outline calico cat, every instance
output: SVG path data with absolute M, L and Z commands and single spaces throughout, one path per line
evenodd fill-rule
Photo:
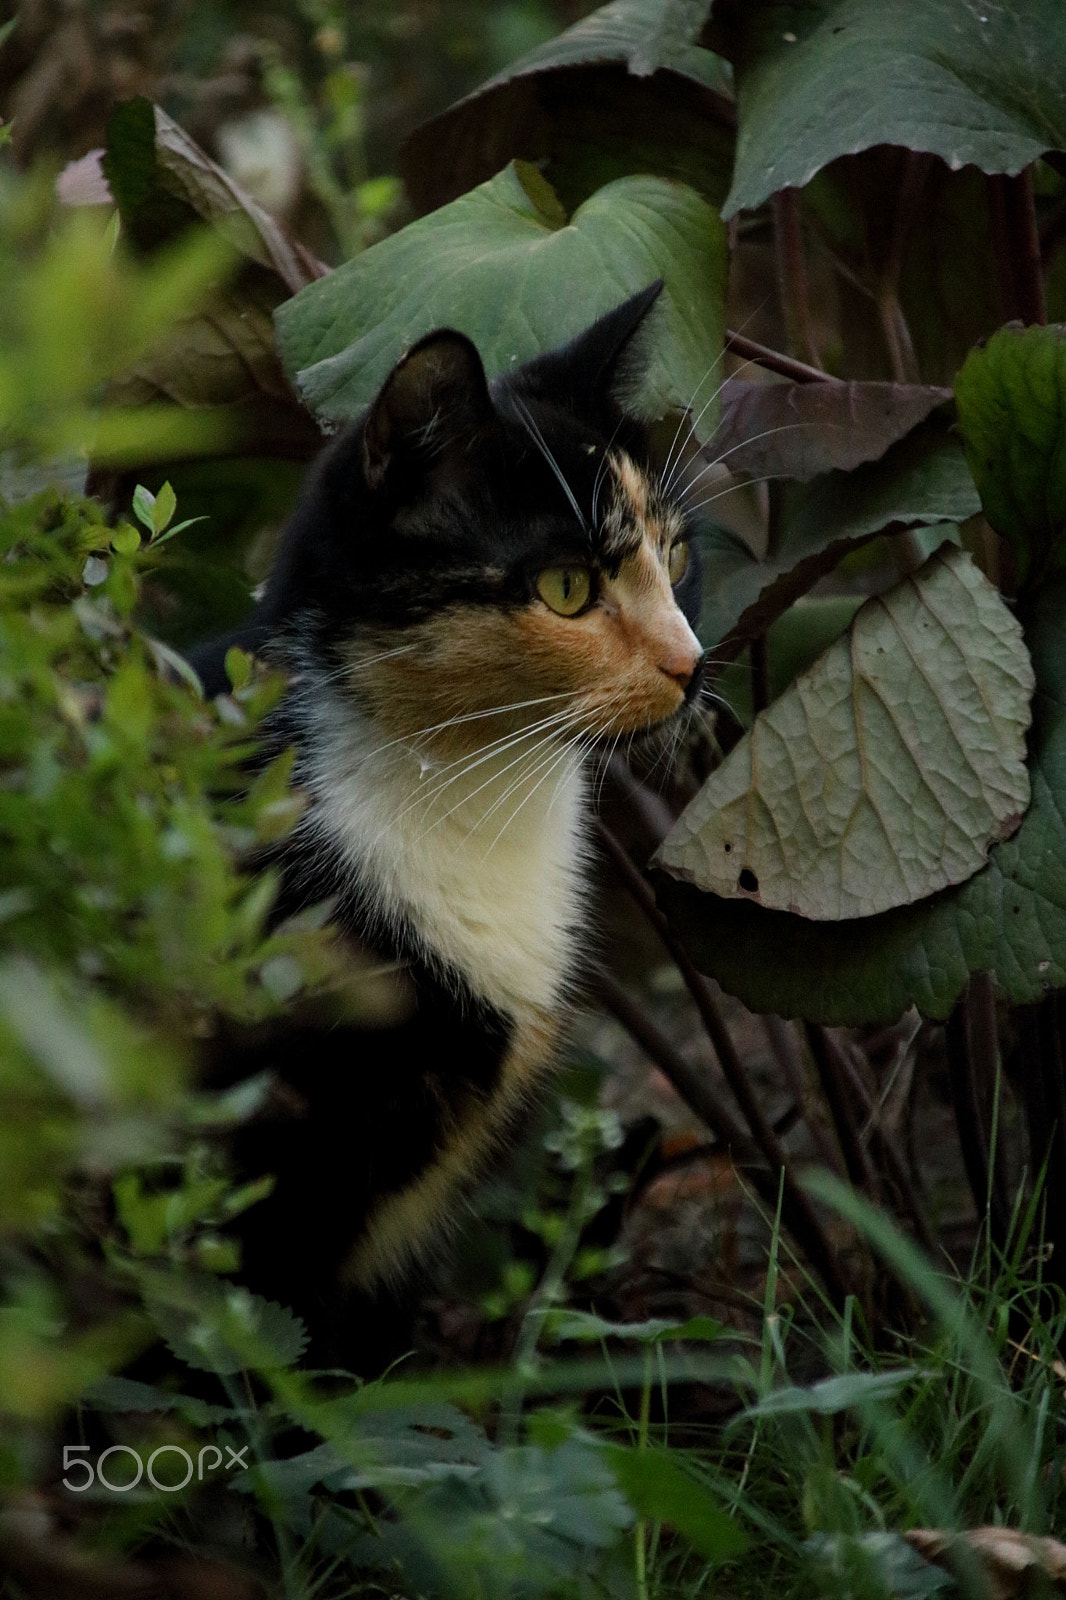
M 704 656 L 692 626 L 700 585 L 688 517 L 649 469 L 647 435 L 614 398 L 660 284 L 620 304 L 571 343 L 488 383 L 474 344 L 449 329 L 422 338 L 396 366 L 368 411 L 328 446 L 314 470 L 258 609 L 244 630 L 201 652 L 195 662 L 210 693 L 226 688 L 222 660 L 234 639 L 286 669 L 289 687 L 268 731 L 273 746 L 292 745 L 308 808 L 283 850 L 281 913 L 328 898 L 338 927 L 396 969 L 407 997 L 404 1019 L 392 1029 L 293 1029 L 245 1052 L 240 1070 L 269 1067 L 277 1086 L 265 1113 L 244 1132 L 237 1156 L 248 1173 L 275 1172 L 275 1190 L 245 1217 L 242 1276 L 255 1289 L 299 1309 L 318 1329 L 317 1354 L 350 1359 L 351 1308 L 407 1280 L 460 1212 L 463 1193 L 508 1139 L 550 1068 L 590 925 L 586 825 L 588 754 L 620 738 L 675 724 L 697 696 Z

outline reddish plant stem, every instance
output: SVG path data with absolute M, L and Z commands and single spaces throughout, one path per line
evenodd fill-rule
M 903 163 L 897 190 L 891 237 L 882 275 L 883 280 L 897 295 L 902 272 L 904 254 L 908 238 L 917 216 L 923 190 L 935 160 L 927 153 L 908 150 L 903 153 Z
M 1002 175 L 989 175 L 986 181 L 989 209 L 991 239 L 994 255 L 1002 321 L 1020 320 L 1020 315 L 1013 249 L 1011 245 L 1005 185 Z
M 727 329 L 725 336 L 726 349 L 783 377 L 798 382 L 820 382 L 837 384 L 842 381 L 808 364 L 784 355 L 737 332 Z
M 918 1240 L 928 1252 L 934 1253 L 937 1247 L 933 1233 L 895 1136 L 882 1119 L 880 1106 L 865 1084 L 859 1071 L 845 1050 L 840 1050 L 840 1059 L 851 1090 L 880 1149 L 887 1177 L 895 1186 L 912 1219 Z
M 801 1114 L 809 1130 L 823 1164 L 839 1176 L 843 1174 L 844 1169 L 839 1150 L 833 1143 L 816 1106 L 811 1103 L 812 1099 L 801 1053 L 791 1024 L 772 1014 L 765 1014 L 762 1019 L 769 1043 L 782 1069 Z
M 778 191 L 771 199 L 778 295 L 789 343 L 793 350 L 801 351 L 812 367 L 821 370 L 822 365 L 815 337 L 809 297 L 809 287 L 797 190 L 790 187 Z
M 842 1052 L 829 1031 L 820 1025 L 807 1023 L 805 1029 L 826 1102 L 830 1108 L 848 1175 L 852 1183 L 876 1195 L 878 1190 L 875 1172 L 851 1115 L 852 1099 Z
M 1019 262 L 1019 282 L 1022 304 L 1022 316 L 1025 323 L 1047 324 L 1047 313 L 1044 278 L 1031 168 L 1026 168 L 1017 178 L 1010 180 L 1017 221 L 1017 246 Z
M 1031 170 L 1027 169 L 1016 177 L 992 175 L 987 178 L 992 239 L 1003 320 L 1020 320 L 1026 324 L 1046 324 L 1047 317 L 1039 233 L 1037 225 Z

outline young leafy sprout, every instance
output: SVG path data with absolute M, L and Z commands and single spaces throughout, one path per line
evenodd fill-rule
M 150 544 L 157 547 L 192 525 L 208 519 L 203 515 L 186 519 L 170 527 L 177 505 L 175 490 L 167 479 L 155 496 L 144 485 L 138 484 L 131 499 L 134 516 L 148 531 Z M 127 525 L 125 529 L 118 530 L 112 542 L 121 553 L 131 553 L 139 547 L 141 540 L 137 530 Z M 122 534 L 122 543 L 118 542 L 118 534 Z

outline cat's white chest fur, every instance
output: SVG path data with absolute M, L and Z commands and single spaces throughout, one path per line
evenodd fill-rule
M 541 748 L 516 766 L 514 751 L 449 766 L 430 764 L 400 745 L 383 750 L 360 719 L 335 704 L 321 720 L 329 723 L 328 737 L 313 740 L 309 777 L 313 801 L 305 826 L 330 837 L 386 918 L 402 914 L 423 940 L 428 954 L 460 970 L 473 993 L 514 1016 L 556 1007 L 574 965 L 585 878 L 585 779 L 579 753 Z

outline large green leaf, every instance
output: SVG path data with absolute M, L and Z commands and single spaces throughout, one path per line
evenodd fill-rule
M 873 917 L 823 924 L 744 902 L 726 900 L 662 878 L 659 898 L 702 967 L 753 1009 L 840 1025 L 892 1020 L 913 1003 L 929 1017 L 946 1018 L 971 972 L 989 971 L 1010 1001 L 1029 1004 L 1066 983 L 1066 582 L 1042 589 L 1025 632 L 1036 675 L 1030 748 L 1031 805 L 1016 835 L 993 850 L 988 866 L 961 886 L 939 892 L 928 900 Z
M 684 71 L 711 87 L 728 88 L 728 80 L 716 58 L 696 45 L 711 7 L 711 0 L 612 0 L 557 36 L 534 48 L 491 80 L 485 87 L 550 68 L 600 62 L 622 62 L 635 77 L 646 77 L 664 66 Z
M 701 632 L 721 660 L 735 654 L 745 640 L 759 634 L 820 577 L 833 569 L 848 550 L 893 526 L 930 526 L 964 520 L 980 510 L 980 502 L 961 447 L 942 417 L 932 417 L 876 459 L 851 470 L 825 473 L 798 491 L 788 505 L 784 529 L 775 553 L 759 561 L 739 540 L 720 541 L 707 552 L 705 562 L 705 602 Z
M 689 181 L 718 204 L 728 189 L 734 145 L 731 72 L 725 62 L 696 43 L 710 5 L 708 0 L 615 0 L 520 58 L 473 93 L 414 131 L 403 152 L 402 175 L 419 211 L 428 211 L 453 199 L 515 158 L 549 162 L 548 175 L 573 204 L 610 179 L 628 172 L 652 171 Z
M 848 631 L 764 713 L 695 797 L 657 853 L 656 864 L 703 889 L 822 920 L 870 916 L 966 880 L 984 865 L 991 844 L 1015 832 L 1030 798 L 1024 746 L 1034 677 L 1020 628 L 994 589 L 964 552 L 950 545 L 886 595 L 867 601 Z
M 1020 581 L 1037 580 L 1063 566 L 1066 549 L 1066 326 L 1022 328 L 1006 327 L 997 332 L 984 347 L 972 351 L 955 382 L 959 420 L 968 457 L 989 523 L 1013 545 Z
M 634 1521 L 633 1511 L 621 1491 L 607 1455 L 594 1440 L 575 1435 L 550 1451 L 531 1444 L 495 1450 L 467 1477 L 452 1472 L 412 1491 L 392 1494 L 404 1519 L 400 1531 L 411 1530 L 448 1582 L 420 1567 L 417 1550 L 406 1549 L 403 1570 L 413 1592 L 499 1599 L 532 1595 L 609 1594 L 602 1569 Z
M 939 155 L 953 170 L 971 162 L 986 171 L 1016 173 L 1048 149 L 1066 149 L 1066 10 L 1059 0 L 890 0 L 772 0 L 762 5 L 734 4 L 713 18 L 707 39 L 732 59 L 737 73 L 738 135 L 736 168 L 724 215 L 755 207 L 786 186 L 800 187 L 833 158 L 881 144 L 894 144 Z
M 404 349 L 435 327 L 455 327 L 474 339 L 491 377 L 575 335 L 601 314 L 661 275 L 667 284 L 638 404 L 644 413 L 654 417 L 686 405 L 721 350 L 726 253 L 724 232 L 717 214 L 687 187 L 649 176 L 620 179 L 594 194 L 568 220 L 552 189 L 533 168 L 516 162 L 492 180 L 371 248 L 279 308 L 276 318 L 283 361 L 313 410 L 329 420 L 348 419 L 369 403 Z M 707 414 L 704 437 L 713 432 L 714 420 Z

